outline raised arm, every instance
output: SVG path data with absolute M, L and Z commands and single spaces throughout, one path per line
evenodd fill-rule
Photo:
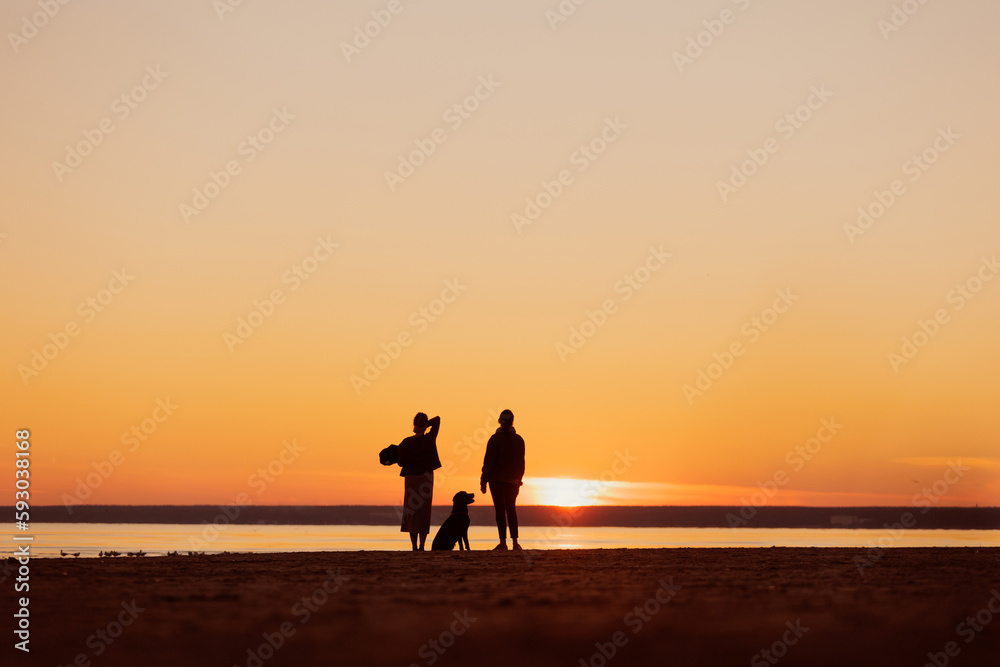
M 428 425 L 430 426 L 430 430 L 429 434 L 432 438 L 436 438 L 439 430 L 440 424 L 440 416 L 436 416 L 428 420 Z

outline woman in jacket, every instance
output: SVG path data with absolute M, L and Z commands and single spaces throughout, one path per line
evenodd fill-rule
M 513 550 L 523 549 L 518 543 L 518 525 L 516 511 L 516 499 L 523 479 L 525 467 L 525 444 L 523 438 L 516 433 L 513 426 L 513 413 L 509 410 L 504 410 L 499 416 L 499 427 L 488 442 L 484 458 L 481 479 L 481 491 L 484 495 L 488 484 L 493 500 L 500 542 L 493 550 L 507 550 L 506 533 L 509 524 Z

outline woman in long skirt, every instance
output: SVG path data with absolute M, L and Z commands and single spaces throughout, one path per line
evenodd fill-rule
M 426 414 L 421 412 L 414 417 L 413 426 L 414 435 L 406 438 L 399 444 L 398 457 L 402 469 L 400 474 L 404 479 L 404 496 L 401 532 L 409 533 L 413 551 L 423 551 L 430 528 L 434 475 L 433 471 L 441 467 L 436 445 L 436 439 L 440 424 L 440 416 L 428 419 Z

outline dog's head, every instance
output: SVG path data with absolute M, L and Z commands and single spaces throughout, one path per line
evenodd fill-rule
M 462 491 L 460 491 L 454 495 L 453 502 L 455 506 L 464 507 L 475 502 L 475 498 L 474 494 L 469 493 Z

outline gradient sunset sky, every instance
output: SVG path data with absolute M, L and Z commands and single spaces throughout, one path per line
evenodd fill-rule
M 506 407 L 527 444 L 527 477 L 521 503 L 738 504 L 778 475 L 771 505 L 910 505 L 926 488 L 940 505 L 996 505 L 1000 490 L 999 216 L 1000 4 L 984 0 L 929 3 L 907 16 L 891 0 L 654 2 L 591 0 L 564 18 L 558 0 L 476 3 L 454 0 L 245 2 L 224 12 L 224 1 L 95 0 L 67 5 L 48 18 L 33 0 L 3 2 L 0 128 L 0 265 L 4 315 L 0 393 L 3 430 L 31 429 L 33 504 L 222 504 L 248 492 L 256 504 L 394 504 L 402 498 L 398 468 L 381 468 L 376 453 L 408 435 L 415 411 L 441 416 L 436 504 L 477 487 L 485 439 Z M 13 475 L 5 474 L 0 491 L 13 498 Z

